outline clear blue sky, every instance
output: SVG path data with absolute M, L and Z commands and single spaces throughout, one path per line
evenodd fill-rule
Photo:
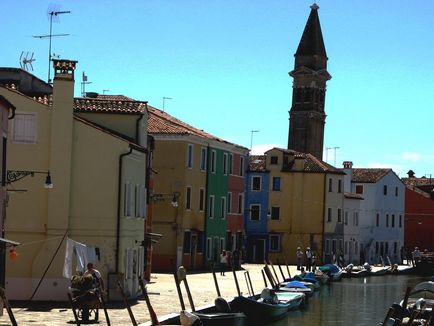
M 30 37 L 49 33 L 48 10 L 71 10 L 71 14 L 61 16 L 53 26 L 53 33 L 70 33 L 68 37 L 53 38 L 53 52 L 67 59 L 77 60 L 76 96 L 80 94 L 80 75 L 84 70 L 92 84 L 87 86 L 87 91 L 103 92 L 107 88 L 111 94 L 123 94 L 139 100 L 147 100 L 152 105 L 162 109 L 162 97 L 172 97 L 164 103 L 166 111 L 184 121 L 230 141 L 250 148 L 251 130 L 261 130 L 253 136 L 254 151 L 275 145 L 286 147 L 288 131 L 288 111 L 291 105 L 292 80 L 288 75 L 294 64 L 294 55 L 313 1 L 299 0 L 127 0 L 120 1 L 82 0 L 47 1 L 43 0 L 0 1 L 2 20 L 0 66 L 18 67 L 21 51 L 35 52 L 34 74 L 43 79 L 47 78 L 48 41 Z M 434 2 L 417 0 L 366 0 L 362 1 L 318 0 L 320 18 L 328 58 L 328 70 L 333 77 L 328 83 L 325 108 L 327 113 L 325 137 L 325 147 L 339 147 L 334 158 L 334 150 L 328 150 L 328 162 L 340 167 L 343 160 L 352 160 L 355 167 L 391 167 L 402 177 L 411 168 L 420 176 L 433 173 L 434 147 L 431 124 L 434 120 Z

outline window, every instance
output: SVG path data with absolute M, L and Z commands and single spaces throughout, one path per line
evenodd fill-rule
M 354 212 L 354 216 L 355 220 L 354 223 L 355 221 L 354 225 L 357 226 L 359 225 L 359 214 L 358 212 Z
M 395 187 L 395 195 L 397 198 L 398 194 L 398 187 Z
M 379 213 L 377 213 L 376 216 L 376 226 L 379 227 Z
M 347 255 L 348 253 L 348 241 L 345 241 L 344 254 Z
M 387 185 L 384 185 L 383 188 L 383 194 L 386 195 L 387 195 Z
M 379 243 L 377 242 L 375 242 L 375 254 L 378 255 L 379 251 Z
M 338 182 L 338 193 L 341 193 L 342 191 L 342 180 L 339 179 Z
M 394 242 L 394 246 L 393 251 L 394 254 L 397 254 L 397 246 L 398 246 L 397 242 Z
M 32 144 L 36 143 L 37 135 L 37 126 L 36 113 L 16 113 L 13 122 L 13 135 L 12 140 L 16 143 L 23 143 Z
M 191 210 L 191 196 L 192 188 L 190 187 L 186 187 L 186 210 Z
M 269 237 L 269 241 L 270 245 L 269 250 L 273 252 L 279 252 L 280 250 L 280 238 L 281 238 L 280 234 L 270 234 Z
M 238 196 L 238 209 L 237 213 L 239 214 L 243 214 L 244 208 L 243 210 L 244 206 L 244 194 L 240 193 Z
M 220 238 L 220 250 L 218 251 L 222 252 L 220 251 L 225 250 L 225 238 Z
M 192 144 L 188 144 L 187 151 L 187 165 L 186 163 L 187 168 L 192 168 L 193 166 L 193 146 Z
M 328 184 L 328 192 L 332 192 L 333 190 L 333 181 L 330 177 Z
M 331 222 L 332 220 L 332 208 L 328 208 L 327 221 L 327 222 Z
M 214 195 L 211 195 L 209 198 L 209 210 L 208 214 L 209 218 L 213 218 L 214 216 Z
M 339 208 L 338 207 L 337 214 L 337 219 L 338 223 L 342 223 L 341 209 Z
M 203 147 L 201 149 L 200 167 L 200 169 L 203 171 L 207 170 L 206 169 L 206 163 L 207 157 L 206 159 L 207 153 L 207 149 Z
M 252 179 L 252 190 L 255 191 L 260 191 L 261 189 L 261 177 L 259 176 L 253 176 Z
M 204 211 L 204 206 L 205 192 L 204 188 L 200 188 L 199 191 L 199 211 Z
M 127 217 L 132 217 L 133 215 L 133 209 L 135 206 L 133 192 L 133 186 L 130 182 L 126 182 L 124 186 L 124 216 Z
M 402 228 L 402 215 L 399 215 L 399 228 Z
M 207 238 L 206 241 L 206 256 L 207 260 L 211 260 L 212 256 L 212 240 L 211 238 Z
M 343 246 L 343 239 L 339 239 L 338 244 L 338 248 L 341 253 L 344 249 Z
M 356 185 L 356 194 L 363 194 L 364 188 L 363 190 L 363 185 Z
M 260 219 L 260 210 L 261 206 L 258 204 L 253 204 L 251 205 L 250 206 L 250 220 L 255 221 L 259 221 Z
M 344 224 L 347 225 L 348 225 L 348 211 L 345 211 Z
M 337 241 L 336 239 L 332 239 L 332 251 L 333 253 L 337 253 Z
M 280 220 L 280 207 L 271 207 L 271 220 Z
M 391 219 L 392 228 L 395 227 L 395 216 L 396 215 L 392 214 Z
M 188 230 L 187 229 L 184 233 L 183 251 L 183 253 L 190 253 L 191 249 L 191 232 Z
M 270 164 L 273 165 L 277 165 L 278 163 L 278 156 L 271 156 L 270 160 Z
M 244 157 L 240 157 L 240 171 L 239 175 L 242 176 L 244 176 Z
M 226 197 L 221 197 L 221 201 L 220 214 L 221 218 L 224 219 L 226 218 L 226 209 L 227 211 L 226 202 Z
M 389 214 L 386 214 L 386 227 L 389 227 Z
M 358 244 L 358 242 L 355 242 L 355 247 L 354 248 L 356 256 L 358 253 L 358 247 L 359 249 Z M 362 251 L 362 246 L 361 249 Z
M 227 175 L 228 165 L 228 155 L 229 154 L 225 153 L 223 155 L 223 174 L 226 175 Z
M 273 182 L 272 186 L 272 190 L 275 191 L 280 191 L 280 184 L 281 178 L 279 177 L 273 177 L 272 183 Z
M 232 210 L 232 193 L 230 192 L 228 192 L 227 197 L 227 213 L 230 214 Z
M 211 173 L 216 173 L 216 152 L 217 151 L 213 150 L 211 152 Z
M 137 184 L 135 188 L 135 216 L 143 218 L 146 217 L 146 197 L 147 195 L 146 186 Z
M 328 253 L 328 256 L 331 252 L 330 243 L 330 239 L 326 239 L 325 242 L 325 249 L 327 255 Z
M 229 174 L 233 174 L 233 154 L 229 154 Z

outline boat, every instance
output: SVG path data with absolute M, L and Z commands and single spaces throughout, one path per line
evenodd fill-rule
M 378 276 L 385 275 L 389 272 L 391 268 L 389 267 L 381 267 L 381 268 L 373 270 L 371 270 L 370 275 L 373 276 Z
M 430 281 L 426 281 L 418 284 L 412 289 L 408 287 L 404 297 L 404 298 L 399 304 L 395 303 L 390 307 L 385 319 L 382 325 L 431 325 L 432 320 L 434 317 L 433 311 L 434 301 L 434 282 Z M 413 323 L 417 320 L 417 324 Z
M 331 281 L 337 281 L 341 280 L 343 276 L 343 272 L 341 268 L 338 266 L 334 264 L 326 264 L 319 267 L 319 268 L 321 271 L 329 276 Z
M 306 304 L 306 296 L 304 293 L 290 292 L 282 292 L 278 291 L 274 293 L 276 294 L 279 301 L 280 302 L 288 302 L 289 304 L 288 310 L 294 310 L 298 309 L 302 307 Z
M 259 325 L 268 322 L 278 320 L 286 316 L 291 305 L 289 301 L 285 302 L 279 302 L 277 295 L 271 301 L 257 296 L 250 297 L 238 296 L 233 299 L 230 303 L 231 308 L 235 311 L 243 312 L 247 316 L 248 324 L 255 324 Z M 225 323 L 220 325 L 226 325 Z
M 310 288 L 306 286 L 304 282 L 296 281 L 292 281 L 290 282 L 286 282 L 285 284 L 281 284 L 281 285 L 277 290 L 277 291 L 282 292 L 288 292 L 303 293 L 307 296 L 309 296 L 313 294 L 314 290 L 313 288 Z

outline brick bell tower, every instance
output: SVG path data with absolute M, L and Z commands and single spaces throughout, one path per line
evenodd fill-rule
M 289 112 L 289 126 L 288 149 L 294 150 L 305 153 L 309 153 L 322 160 L 323 155 L 324 129 L 326 116 L 324 108 L 325 102 L 326 84 L 327 80 L 331 79 L 331 75 L 327 71 L 327 57 L 321 30 L 318 14 L 319 8 L 315 2 L 311 7 L 311 11 L 297 50 L 295 54 L 295 62 L 294 69 L 288 74 L 294 78 L 293 87 L 292 106 Z

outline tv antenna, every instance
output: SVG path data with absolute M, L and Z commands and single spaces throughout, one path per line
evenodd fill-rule
M 36 61 L 36 59 L 34 59 L 34 52 L 31 53 L 27 52 L 22 51 L 21 55 L 20 56 L 20 66 L 23 70 L 28 71 L 29 71 L 29 67 L 33 72 L 33 67 L 32 62 Z
M 340 149 L 340 147 L 326 147 L 326 161 L 328 164 L 328 150 L 333 150 L 334 152 L 334 166 L 336 166 L 336 153 L 337 149 Z
M 70 11 L 49 10 L 47 13 L 49 20 L 50 24 L 49 25 L 49 34 L 47 35 L 36 35 L 32 37 L 42 39 L 48 38 L 49 39 L 49 43 L 48 64 L 48 83 L 51 83 L 50 73 L 51 71 L 51 63 L 52 55 L 51 51 L 52 47 L 52 38 L 55 37 L 68 36 L 71 34 L 53 34 L 53 30 L 52 25 L 54 19 L 54 23 L 59 21 L 58 16 L 64 14 L 68 14 L 72 12 Z
M 165 100 L 171 100 L 174 98 L 168 97 L 164 97 L 162 98 L 163 100 L 163 112 L 165 112 Z
M 81 91 L 82 97 L 86 97 L 86 93 L 85 88 L 87 84 L 91 84 L 93 82 L 88 81 L 88 77 L 85 73 L 85 71 L 84 70 L 82 74 Z

